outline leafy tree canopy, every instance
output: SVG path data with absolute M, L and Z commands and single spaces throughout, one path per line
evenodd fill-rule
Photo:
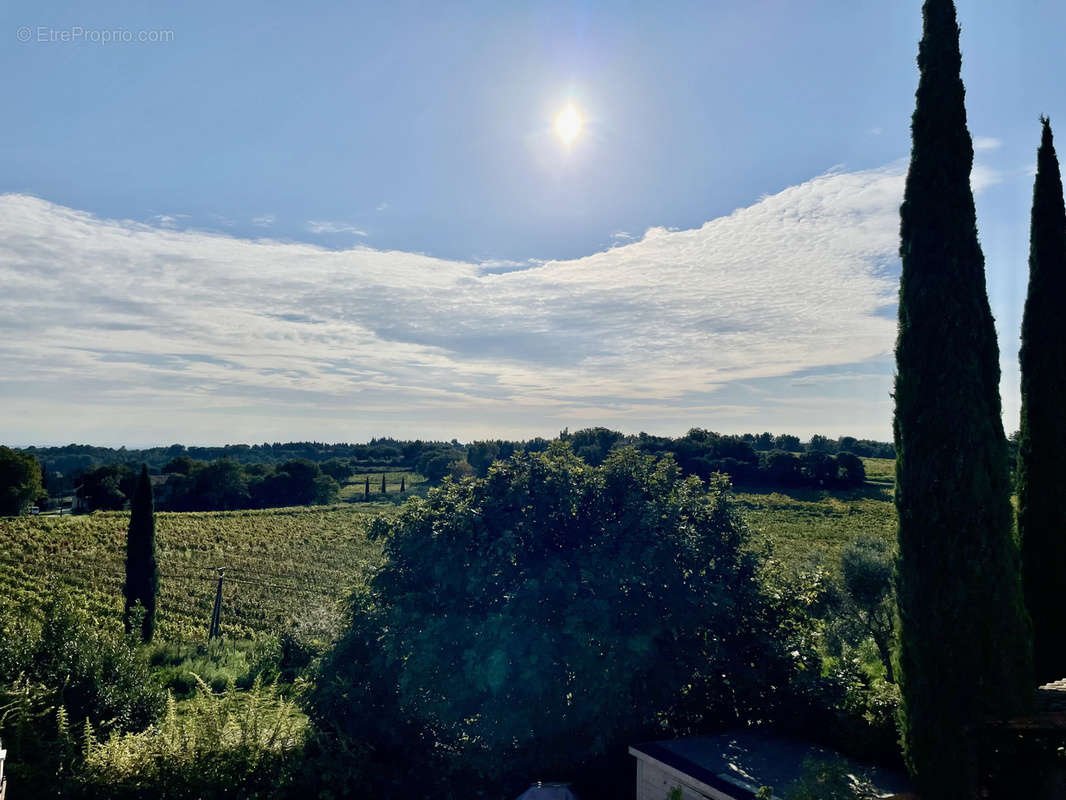
M 766 632 L 766 611 L 747 532 L 731 504 L 726 480 L 717 475 L 708 490 L 696 477 L 684 478 L 671 458 L 659 460 L 628 448 L 611 452 L 600 467 L 589 466 L 558 443 L 544 453 L 520 453 L 491 467 L 486 478 L 446 483 L 423 499 L 408 503 L 397 518 L 378 518 L 370 530 L 384 542 L 385 563 L 366 589 L 353 595 L 348 631 L 324 664 L 311 706 L 316 721 L 350 741 L 373 743 L 378 757 L 408 772 L 412 761 L 449 752 L 482 780 L 504 779 L 510 771 L 526 779 L 531 772 L 565 774 L 630 735 L 666 736 L 704 724 L 737 721 L 769 683 L 762 671 L 774 662 L 774 646 Z
M 11 449 L 0 445 L 0 515 L 7 516 L 20 514 L 25 507 L 43 492 L 40 465 L 35 457 Z

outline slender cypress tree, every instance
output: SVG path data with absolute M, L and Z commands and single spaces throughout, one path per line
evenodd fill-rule
M 364 499 L 369 499 L 370 491 L 370 485 L 369 476 L 367 475 L 365 479 L 364 492 Z
M 1066 321 L 1062 311 L 1066 298 L 1066 214 L 1061 176 L 1049 120 L 1044 118 L 1032 207 L 1028 294 L 1024 311 L 1020 357 L 1022 402 L 1018 462 L 1018 521 L 1022 555 L 1025 597 L 1032 624 L 1036 683 L 1066 679 L 1066 609 L 1063 605 L 1062 587 L 1066 569 L 1066 506 L 1060 497 L 1066 480 L 1066 416 L 1061 405 L 1066 394 Z
M 386 477 L 385 473 L 382 473 L 381 479 L 380 492 L 382 495 L 386 495 Z
M 125 605 L 124 620 L 127 633 L 131 633 L 133 624 L 132 613 L 134 605 L 139 602 L 143 609 L 144 615 L 141 621 L 141 637 L 144 642 L 150 641 L 154 633 L 156 604 L 159 576 L 155 552 L 155 532 L 154 505 L 151 484 L 146 464 L 142 468 L 131 504 L 131 514 L 127 537 L 126 578 L 124 587 Z
M 898 596 L 900 639 L 898 655 L 904 750 L 922 796 L 931 800 L 975 798 L 978 771 L 975 729 L 986 719 L 1025 710 L 1031 690 L 1031 661 L 1020 575 L 1020 558 L 1013 534 L 1006 449 L 999 393 L 998 345 L 986 291 L 983 256 L 977 237 L 975 206 L 970 184 L 974 147 L 966 123 L 957 19 L 953 0 L 926 0 L 923 7 L 924 29 L 918 57 L 920 75 L 912 124 L 912 155 L 901 212 L 901 273 L 894 422 L 899 551 Z
M 406 492 L 405 491 L 405 476 L 401 476 L 400 490 L 399 490 L 401 494 Z

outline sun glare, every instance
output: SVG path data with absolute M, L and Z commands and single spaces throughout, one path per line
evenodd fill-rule
M 562 142 L 569 146 L 574 142 L 581 131 L 583 124 L 582 118 L 573 105 L 568 105 L 565 109 L 558 114 L 555 119 L 555 129 Z

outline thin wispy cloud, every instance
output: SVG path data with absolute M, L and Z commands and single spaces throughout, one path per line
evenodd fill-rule
M 902 165 L 823 175 L 692 230 L 649 229 L 640 239 L 579 259 L 500 267 L 361 248 L 339 251 L 303 244 L 161 228 L 100 218 L 25 195 L 0 195 L 0 276 L 7 290 L 0 299 L 5 417 L 10 420 L 34 407 L 36 430 L 68 426 L 87 431 L 103 417 L 114 427 L 151 417 L 153 431 L 195 420 L 202 438 L 217 428 L 227 440 L 263 437 L 265 417 L 288 430 L 333 425 L 338 439 L 357 435 L 337 420 L 354 420 L 378 433 L 535 429 L 549 432 L 576 417 L 689 427 L 695 416 L 757 411 L 735 402 L 715 404 L 716 392 L 732 384 L 884 357 L 893 346 Z M 317 232 L 351 231 L 349 226 L 316 222 Z
M 182 220 L 187 218 L 188 215 L 182 214 L 156 214 L 149 218 L 149 222 L 159 227 L 171 229 L 176 229 Z
M 368 237 L 367 232 L 352 225 L 340 222 L 326 221 L 307 221 L 307 227 L 310 232 L 316 234 L 324 234 L 349 233 L 361 237 Z
M 273 214 L 265 214 L 251 218 L 251 224 L 257 227 L 271 227 L 275 222 L 277 217 Z
M 993 137 L 977 136 L 973 138 L 973 146 L 976 152 L 985 152 L 997 150 L 1002 146 L 1002 140 Z

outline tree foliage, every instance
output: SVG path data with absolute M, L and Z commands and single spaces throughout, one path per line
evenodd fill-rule
M 895 596 L 894 587 L 894 560 L 886 541 L 875 537 L 866 536 L 856 539 L 841 551 L 841 569 L 842 601 L 837 609 L 839 622 L 854 627 L 861 638 L 869 637 L 875 643 L 889 682 L 895 682 L 892 654 L 894 643 Z
M 1061 495 L 1066 473 L 1063 467 L 1063 455 L 1066 451 L 1066 416 L 1061 405 L 1066 394 L 1066 319 L 1063 315 L 1063 304 L 1066 300 L 1066 212 L 1061 175 L 1049 120 L 1043 119 L 1032 206 L 1028 293 L 1023 319 L 1020 357 L 1022 410 L 1018 449 L 1018 522 L 1021 545 L 1026 604 L 1032 620 L 1035 669 L 1038 684 L 1066 677 L 1066 610 L 1063 605 L 1062 588 L 1066 567 L 1066 508 Z
M 159 586 L 159 572 L 155 549 L 155 523 L 152 487 L 147 465 L 143 465 L 131 505 L 126 548 L 124 595 L 124 625 L 128 634 L 138 622 L 136 611 L 139 607 L 140 638 L 145 642 L 151 641 L 155 628 L 156 604 Z
M 952 0 L 925 0 L 924 29 L 918 57 L 920 75 L 912 124 L 913 150 L 901 214 L 901 276 L 895 395 L 896 495 L 900 557 L 898 603 L 901 626 L 898 676 L 903 696 L 903 743 L 922 795 L 939 800 L 975 797 L 976 768 L 973 729 L 988 715 L 1010 714 L 1026 707 L 1031 672 L 1017 549 L 1013 539 L 1005 440 L 1002 427 L 996 335 L 985 288 L 984 262 L 977 236 L 975 207 L 970 184 L 974 150 L 966 122 L 958 26 Z
M 51 591 L 43 607 L 43 622 L 39 623 L 26 613 L 0 615 L 0 689 L 7 689 L 20 678 L 48 688 L 52 705 L 63 705 L 72 721 L 80 724 L 87 720 L 101 732 L 142 730 L 162 712 L 165 694 L 151 675 L 145 653 L 136 647 L 136 642 L 99 623 L 66 591 Z M 11 744 L 11 737 L 5 734 L 4 743 Z
M 373 743 L 384 773 L 403 774 L 415 763 L 446 754 L 468 774 L 489 782 L 533 773 L 563 775 L 631 735 L 664 736 L 710 720 L 720 723 L 745 716 L 769 687 L 762 671 L 775 662 L 775 648 L 766 632 L 765 607 L 747 534 L 728 497 L 727 483 L 719 476 L 708 490 L 695 478 L 683 478 L 671 459 L 657 460 L 630 449 L 611 452 L 601 467 L 590 467 L 558 444 L 543 454 L 521 453 L 490 468 L 487 478 L 452 482 L 409 504 L 393 519 L 378 518 L 372 530 L 384 543 L 386 561 L 367 589 L 353 595 L 348 631 L 325 661 L 311 707 L 315 721 L 348 741 Z
M 0 446 L 0 516 L 12 516 L 20 513 L 42 493 L 42 480 L 40 464 L 34 456 L 21 453 L 4 446 Z

